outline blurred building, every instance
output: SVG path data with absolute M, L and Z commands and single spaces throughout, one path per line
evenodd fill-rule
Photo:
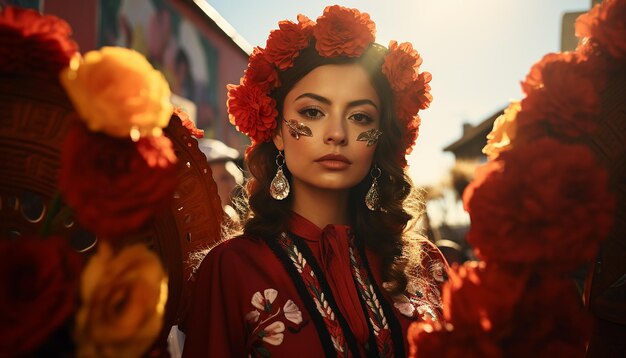
M 239 83 L 239 79 L 247 66 L 248 56 L 252 48 L 206 1 L 184 0 L 92 0 L 70 1 L 34 0 L 6 0 L 1 3 L 35 8 L 44 13 L 56 15 L 66 20 L 74 30 L 74 36 L 82 53 L 105 46 L 121 46 L 134 49 L 146 56 L 153 66 L 164 74 L 173 92 L 173 102 L 188 112 L 199 128 L 205 129 L 205 137 L 218 139 L 241 151 L 248 142 L 247 138 L 237 133 L 228 121 L 226 105 L 226 84 Z

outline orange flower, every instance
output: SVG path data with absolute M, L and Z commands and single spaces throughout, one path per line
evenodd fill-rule
M 389 52 L 386 56 L 382 68 L 382 72 L 387 78 L 391 87 L 395 91 L 402 91 L 417 79 L 419 67 L 422 63 L 422 60 L 417 51 L 413 49 L 412 45 L 409 42 L 398 45 L 397 42 L 392 40 L 389 44 Z
M 395 107 L 397 116 L 401 118 L 411 118 L 421 110 L 428 108 L 433 98 L 430 92 L 431 88 L 429 84 L 433 76 L 428 72 L 422 72 L 417 77 L 404 91 L 395 92 L 396 98 L 396 103 Z
M 78 219 L 84 226 L 102 238 L 114 238 L 138 229 L 159 209 L 166 206 L 176 185 L 176 158 L 170 141 L 166 136 L 142 138 L 137 142 L 127 139 L 116 138 L 88 131 L 83 125 L 76 125 L 69 132 L 62 147 L 59 177 L 59 188 L 68 204 L 73 208 Z
M 319 54 L 324 57 L 335 57 L 339 56 L 354 57 L 359 57 L 370 44 L 374 42 L 375 38 L 375 23 L 372 21 L 367 13 L 361 13 L 356 9 L 345 8 L 338 5 L 334 5 L 325 8 L 323 15 L 318 18 L 314 31 L 314 35 L 316 39 L 316 49 Z
M 312 35 L 312 25 L 310 20 L 304 15 L 299 15 L 298 19 L 299 23 L 297 24 L 290 21 L 283 21 L 279 22 L 279 29 L 271 31 L 266 43 L 265 56 L 266 60 L 275 65 L 280 70 L 284 70 L 292 66 L 294 59 L 298 56 L 300 51 L 308 46 Z M 272 75 L 268 73 L 266 76 L 267 69 L 265 68 L 260 76 L 267 78 Z
M 275 120 L 278 114 L 276 106 L 275 100 L 267 95 L 260 86 L 247 86 L 242 84 L 237 86 L 233 85 L 228 85 L 228 99 L 227 103 L 230 123 L 235 125 L 239 131 L 247 135 L 256 142 L 262 142 L 270 140 L 277 125 Z
M 584 37 L 591 38 L 607 51 L 613 57 L 617 59 L 626 59 L 626 1 L 620 0 L 606 0 L 601 3 L 594 6 L 589 12 L 578 17 L 575 24 L 576 32 L 576 36 L 582 38 Z
M 188 114 L 180 107 L 174 107 L 174 114 L 179 117 L 183 126 L 190 132 L 188 133 L 198 139 L 204 137 L 204 130 L 198 129 L 192 120 L 190 119 Z
M 78 289 L 79 277 L 82 266 L 82 258 L 68 244 L 66 239 L 59 237 L 52 237 L 44 239 L 31 237 L 21 237 L 17 240 L 8 240 L 3 237 L 0 241 L 0 350 L 5 356 L 22 356 L 33 351 L 48 339 L 50 334 L 64 324 L 74 311 Z
M 40 15 L 37 11 L 30 9 L 24 9 L 8 6 L 0 11 L 0 72 L 6 75 L 33 75 L 53 79 L 56 83 L 60 71 L 68 65 L 71 58 L 78 52 L 78 46 L 71 38 L 72 31 L 67 22 L 55 16 L 49 15 Z
M 492 160 L 496 159 L 500 152 L 511 149 L 516 138 L 517 132 L 517 126 L 516 117 L 521 108 L 519 101 L 512 101 L 504 111 L 505 112 L 495 120 L 492 131 L 487 136 L 487 143 L 481 151 L 485 154 Z
M 116 255 L 105 242 L 100 244 L 99 251 L 89 261 L 83 273 L 81 281 L 81 296 L 82 304 L 76 316 L 75 338 L 78 344 L 78 357 L 139 357 L 148 349 L 161 330 L 163 315 L 167 298 L 167 277 L 158 257 L 142 244 L 136 244 L 125 248 Z
M 246 85 L 257 85 L 263 88 L 267 91 L 279 86 L 279 81 L 278 74 L 272 63 L 267 58 L 263 49 L 256 47 L 250 57 L 248 67 L 245 72 L 243 83 Z M 273 32 L 279 31 L 277 29 Z
M 119 47 L 104 47 L 100 50 L 88 52 L 81 63 L 79 59 L 72 61 L 69 68 L 65 69 L 61 75 L 61 81 L 81 118 L 91 131 L 100 131 L 112 136 L 123 138 L 155 135 L 159 135 L 162 128 L 167 126 L 173 110 L 170 100 L 170 88 L 163 75 L 152 67 L 145 57 L 136 51 Z
M 487 262 L 498 262 L 531 264 L 559 271 L 566 271 L 592 259 L 595 255 L 599 244 L 607 235 L 612 225 L 614 201 L 607 188 L 609 175 L 596 162 L 590 149 L 582 145 L 564 145 L 553 139 L 544 138 L 529 145 L 516 147 L 499 155 L 498 160 L 489 162 L 477 170 L 475 179 L 465 191 L 463 197 L 465 208 L 469 212 L 472 224 L 468 234 L 468 241 L 476 250 L 478 255 Z

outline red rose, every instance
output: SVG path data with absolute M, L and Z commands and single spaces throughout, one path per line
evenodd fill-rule
M 581 38 L 586 37 L 592 38 L 604 48 L 613 57 L 617 59 L 626 59 L 626 2 L 619 0 L 606 0 L 601 3 L 594 6 L 589 12 L 578 17 L 575 24 L 576 32 L 576 36 Z
M 310 39 L 313 31 L 310 20 L 304 16 L 299 16 L 299 23 L 297 24 L 290 21 L 283 21 L 279 22 L 279 29 L 271 31 L 266 43 L 265 57 L 269 62 L 274 64 L 279 70 L 284 70 L 293 66 L 293 62 L 301 50 L 309 46 Z
M 386 76 L 391 87 L 395 91 L 402 91 L 413 82 L 417 79 L 419 67 L 422 63 L 422 60 L 417 51 L 413 49 L 412 45 L 409 42 L 398 45 L 396 41 L 390 41 L 389 46 L 389 52 L 385 57 L 382 67 L 382 73 Z
M 59 72 L 69 64 L 71 58 L 76 54 L 78 49 L 77 45 L 70 37 L 72 31 L 69 25 L 60 18 L 50 15 L 40 15 L 36 10 L 7 7 L 0 11 L 0 73 L 15 75 L 33 75 L 58 81 Z
M 492 264 L 487 266 L 483 263 L 468 262 L 463 265 L 453 267 L 449 272 L 448 280 L 443 287 L 443 296 L 444 314 L 446 322 L 451 323 L 456 329 L 473 330 L 480 330 L 493 333 L 494 337 L 500 334 L 503 326 L 509 322 L 514 313 L 514 308 L 524 292 L 530 271 L 522 269 L 515 270 Z
M 267 59 L 263 49 L 256 47 L 250 57 L 248 67 L 245 73 L 243 83 L 250 86 L 257 85 L 261 87 L 266 91 L 268 91 L 278 86 L 279 82 L 278 74 L 272 63 Z
M 593 118 L 600 112 L 600 101 L 598 93 L 605 85 L 605 78 L 602 66 L 596 66 L 598 62 L 591 62 L 576 53 L 547 54 L 543 59 L 532 67 L 522 86 L 527 95 L 521 102 L 521 110 L 516 117 L 520 129 L 526 126 L 533 126 L 539 123 L 545 123 L 550 126 L 550 130 L 561 136 L 570 137 L 575 137 L 592 132 L 596 127 Z
M 324 57 L 335 57 L 339 56 L 354 57 L 359 57 L 370 44 L 374 42 L 375 38 L 375 23 L 372 21 L 367 13 L 361 13 L 357 10 L 334 5 L 325 8 L 323 15 L 318 18 L 314 31 L 314 35 L 316 39 L 316 49 L 319 54 Z
M 607 174 L 604 169 L 597 165 L 590 149 L 582 145 L 567 145 L 546 138 L 525 146 L 518 146 L 499 155 L 498 160 L 487 163 L 477 171 L 475 180 L 468 186 L 463 196 L 465 208 L 469 212 L 472 223 L 468 235 L 468 240 L 475 248 L 479 256 L 487 261 L 535 264 L 544 264 L 556 269 L 570 269 L 594 258 L 599 242 L 608 234 L 612 224 L 613 198 L 607 190 Z
M 264 92 L 262 88 L 257 86 L 236 85 L 228 85 L 228 97 L 227 104 L 230 123 L 236 125 L 237 129 L 244 134 L 248 135 L 255 142 L 264 142 L 270 140 L 276 125 L 276 118 L 278 114 L 275 101 Z
M 78 219 L 84 226 L 103 239 L 120 236 L 138 229 L 160 208 L 166 205 L 176 185 L 176 157 L 173 151 L 171 142 L 166 136 L 154 137 L 143 137 L 137 142 L 127 139 L 116 138 L 88 131 L 83 125 L 77 125 L 69 131 L 62 148 L 59 186 L 68 204 L 73 208 Z
M 515 314 L 511 319 L 509 327 L 502 329 L 507 332 L 508 336 L 503 342 L 504 356 L 529 357 L 584 357 L 590 331 L 591 323 L 582 305 L 580 295 L 573 282 L 567 279 L 556 278 L 543 275 L 536 275 L 529 283 L 523 296 L 517 306 Z
M 501 350 L 496 341 L 482 331 L 462 330 L 458 330 L 450 324 L 442 324 L 438 322 L 417 322 L 410 325 L 407 333 L 407 337 L 410 347 L 409 357 L 418 358 L 455 358 L 459 357 L 472 358 L 499 358 L 503 356 Z
M 196 138 L 203 138 L 204 134 L 204 130 L 197 128 L 195 124 L 190 118 L 188 114 L 180 107 L 174 107 L 174 114 L 181 120 L 181 124 L 188 130 L 190 135 Z
M 78 293 L 78 285 L 82 264 L 82 257 L 69 247 L 66 240 L 57 236 L 44 239 L 37 239 L 30 237 L 22 237 L 16 240 L 0 240 L 0 351 L 7 356 L 20 356 L 32 351 L 45 342 L 51 333 L 64 324 L 73 313 Z

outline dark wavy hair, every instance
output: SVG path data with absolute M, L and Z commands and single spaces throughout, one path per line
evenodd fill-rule
M 383 133 L 379 139 L 373 160 L 383 172 L 378 179 L 381 207 L 380 211 L 371 211 L 364 205 L 364 198 L 373 181 L 369 174 L 349 192 L 349 211 L 356 238 L 382 257 L 382 276 L 387 290 L 393 293 L 400 293 L 406 289 L 408 278 L 419 266 L 421 252 L 419 242 L 420 238 L 415 231 L 413 225 L 423 210 L 421 198 L 416 192 L 403 166 L 400 153 L 404 154 L 405 148 L 401 148 L 402 129 L 399 125 L 394 110 L 394 99 L 388 82 L 381 69 L 387 49 L 379 44 L 371 44 L 360 58 L 337 57 L 333 58 L 322 57 L 315 50 L 315 45 L 313 40 L 309 47 L 301 51 L 293 66 L 279 74 L 281 85 L 271 95 L 276 101 L 279 115 L 277 121 L 282 119 L 283 104 L 286 96 L 296 83 L 312 70 L 322 65 L 355 63 L 361 65 L 368 74 L 381 102 L 381 116 L 380 129 Z M 274 238 L 287 229 L 292 206 L 292 195 L 281 201 L 272 200 L 268 189 L 277 169 L 276 158 L 278 151 L 272 141 L 258 144 L 250 148 L 247 154 L 247 168 L 250 176 L 245 188 L 245 196 L 237 201 L 241 211 L 245 213 L 243 218 L 243 232 L 247 235 L 263 238 Z M 291 172 L 284 166 L 285 175 L 291 180 Z

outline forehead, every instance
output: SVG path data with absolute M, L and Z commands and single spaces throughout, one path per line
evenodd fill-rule
M 371 82 L 370 77 L 367 73 L 364 68 L 357 64 L 332 64 L 318 67 L 314 69 L 301 79 L 292 89 L 287 96 L 288 101 L 296 98 L 303 93 L 313 93 L 324 97 L 332 101 L 345 101 L 347 102 L 364 99 L 371 99 L 374 103 L 379 104 L 379 99 L 376 91 Z

